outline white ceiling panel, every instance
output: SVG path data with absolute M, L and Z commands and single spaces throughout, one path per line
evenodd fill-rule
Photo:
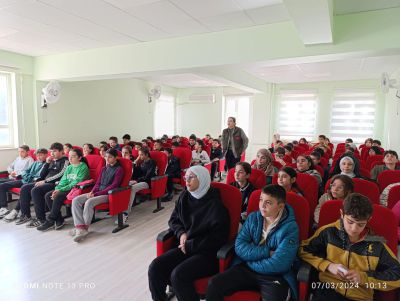
M 0 28 L 0 38 L 3 38 L 14 34 L 18 32 L 16 29 L 2 26 Z
M 117 7 L 124 9 L 136 6 L 145 5 L 143 4 L 148 4 L 160 1 L 161 0 L 103 0 Z
M 243 10 L 234 0 L 204 0 L 198 1 L 200 0 L 169 0 L 192 16 L 196 18 L 203 18 L 225 14 Z
M 241 12 L 235 12 L 233 13 L 225 14 L 223 15 L 204 18 L 200 18 L 199 21 L 206 25 L 210 29 L 214 31 L 218 31 L 244 27 L 254 26 L 255 24 L 245 13 Z
M 396 7 L 400 6 L 400 0 L 344 0 L 334 0 L 334 13 L 339 15 L 344 14 L 354 13 L 366 11 L 377 10 Z
M 30 2 L 32 2 L 32 0 L 0 0 L 0 9 L 5 8 L 12 5 L 16 4 L 20 4 Z
M 174 74 L 159 76 L 147 77 L 143 78 L 151 81 L 156 83 L 173 87 L 178 88 L 201 87 L 206 87 L 227 86 L 224 84 L 207 78 L 203 76 L 192 73 L 183 73 L 179 74 Z
M 278 4 L 282 4 L 282 0 L 237 0 L 235 1 L 239 4 L 241 8 L 246 10 L 249 9 L 259 8 L 261 7 L 274 5 Z
M 259 8 L 248 10 L 247 9 L 246 13 L 257 25 L 266 24 L 281 22 L 290 20 L 290 17 L 284 5 L 282 4 L 277 4 L 279 5 L 267 6 L 266 6 Z

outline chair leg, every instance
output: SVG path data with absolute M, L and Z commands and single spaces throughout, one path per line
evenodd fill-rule
M 116 233 L 125 228 L 129 227 L 129 224 L 124 224 L 123 221 L 123 213 L 119 213 L 118 216 L 118 223 L 117 227 L 113 229 L 112 233 Z
M 159 196 L 157 199 L 157 206 L 155 210 L 153 210 L 153 213 L 156 213 L 165 208 L 161 206 L 161 200 Z

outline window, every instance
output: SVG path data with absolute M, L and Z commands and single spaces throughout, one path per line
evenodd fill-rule
M 15 143 L 14 130 L 14 122 L 16 119 L 12 113 L 16 113 L 15 109 L 13 105 L 13 88 L 14 77 L 12 73 L 4 72 L 0 72 L 0 148 L 14 147 Z
M 228 117 L 235 117 L 237 126 L 243 129 L 247 136 L 249 135 L 249 96 L 236 95 L 234 96 L 225 96 L 225 102 L 224 113 L 222 123 L 222 129 L 227 128 L 227 123 Z
M 363 143 L 367 137 L 374 137 L 374 127 L 376 99 L 376 95 L 374 91 L 353 91 L 339 90 L 335 92 L 332 106 L 331 125 L 331 140 L 335 142 L 343 142 L 347 138 L 352 138 L 355 143 Z
M 164 134 L 171 136 L 175 134 L 174 119 L 175 106 L 174 103 L 174 98 L 169 96 L 161 95 L 161 98 L 157 99 L 155 104 L 154 125 L 155 137 L 160 137 Z
M 308 140 L 312 140 L 316 134 L 317 97 L 316 91 L 304 91 L 288 90 L 286 91 L 281 91 L 279 96 L 277 130 L 280 135 L 281 139 L 290 140 L 297 140 L 303 137 Z

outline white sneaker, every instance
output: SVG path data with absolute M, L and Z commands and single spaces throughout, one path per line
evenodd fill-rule
M 17 210 L 14 209 L 8 213 L 4 218 L 4 221 L 9 222 L 13 221 L 14 220 L 18 217 L 19 213 Z
M 77 228 L 74 228 L 69 231 L 69 235 L 73 237 L 77 234 Z
M 73 239 L 75 242 L 79 242 L 83 240 L 89 233 L 88 230 L 84 229 L 76 229 L 76 234 Z
M 4 208 L 0 208 L 0 218 L 2 218 L 8 214 L 9 212 L 9 210 L 7 208 L 3 207 Z

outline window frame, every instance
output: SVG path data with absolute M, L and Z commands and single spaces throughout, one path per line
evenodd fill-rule
M 162 94 L 156 101 L 155 99 L 154 108 L 154 115 L 153 122 L 154 132 L 154 136 L 158 138 L 162 136 L 164 134 L 171 135 L 175 135 L 176 126 L 175 122 L 176 110 L 176 100 L 174 96 L 170 95 Z M 173 108 L 172 113 L 173 111 L 172 122 L 172 133 L 168 133 L 164 131 L 163 133 L 159 134 L 158 135 L 157 122 L 158 107 L 157 105 L 162 102 L 167 103 L 172 103 Z
M 8 120 L 6 125 L 0 125 L 0 129 L 8 129 L 10 139 L 9 140 L 10 144 L 0 144 L 0 149 L 6 149 L 15 148 L 18 143 L 18 136 L 17 129 L 18 131 L 17 122 L 17 114 L 16 97 L 15 78 L 16 76 L 14 72 L 10 72 L 5 70 L 0 70 L 0 76 L 5 76 L 6 80 L 7 94 L 7 100 L 6 98 L 7 106 L 7 114 Z

